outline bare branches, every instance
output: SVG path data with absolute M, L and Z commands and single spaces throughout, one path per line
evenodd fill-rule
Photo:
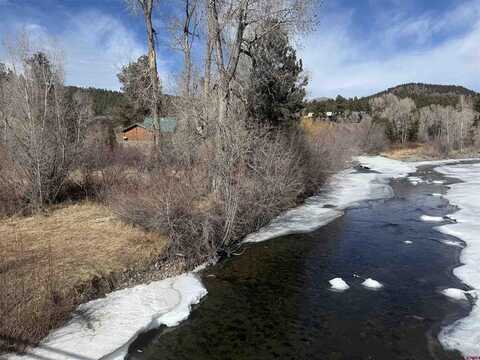
M 63 86 L 63 67 L 59 58 L 42 51 L 32 52 L 27 38 L 21 36 L 16 47 L 12 47 L 11 56 L 12 72 L 6 88 L 10 95 L 6 102 L 8 113 L 5 132 L 5 147 L 16 176 L 24 182 L 26 192 L 23 194 L 34 209 L 39 211 L 46 204 L 55 199 L 81 152 L 83 143 L 83 132 L 90 115 L 88 111 L 90 105 L 88 100 L 80 97 L 66 98 Z

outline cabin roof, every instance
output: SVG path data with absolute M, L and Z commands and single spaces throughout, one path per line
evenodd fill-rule
M 158 122 L 159 126 L 155 120 L 151 117 L 145 117 L 143 123 L 136 123 L 129 126 L 123 129 L 122 132 L 126 132 L 136 127 L 140 127 L 149 130 L 155 130 L 160 129 L 160 133 L 174 133 L 177 127 L 177 119 L 173 117 L 161 117 Z

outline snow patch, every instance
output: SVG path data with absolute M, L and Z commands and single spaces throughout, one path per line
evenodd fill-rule
M 432 193 L 431 195 L 435 197 L 440 197 L 443 195 L 440 193 Z
M 442 217 L 437 216 L 421 215 L 420 219 L 425 222 L 442 222 L 446 220 Z
M 444 181 L 442 180 L 435 180 L 431 182 L 434 184 L 444 184 Z
M 442 294 L 446 296 L 455 300 L 468 300 L 466 296 L 466 295 L 465 291 L 460 289 L 454 288 L 448 288 L 443 290 L 442 289 Z
M 206 295 L 207 291 L 196 276 L 190 273 L 175 277 L 113 292 L 102 298 L 80 305 L 77 309 L 73 318 L 65 326 L 54 331 L 35 348 L 28 350 L 25 355 L 6 355 L 7 360 L 41 359 L 70 360 L 78 357 L 91 359 L 116 360 L 124 359 L 130 345 L 140 333 L 165 325 L 170 327 L 178 324 L 189 316 L 192 304 L 198 303 L 202 297 Z
M 383 287 L 383 285 L 379 282 L 373 279 L 369 278 L 367 278 L 361 285 L 367 288 L 377 290 Z
M 338 277 L 337 278 L 331 279 L 329 282 L 331 286 L 331 289 L 337 291 L 344 291 L 350 288 L 350 287 L 342 278 Z

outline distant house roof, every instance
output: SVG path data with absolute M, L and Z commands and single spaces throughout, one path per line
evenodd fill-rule
M 158 123 L 159 121 L 159 125 L 156 123 L 152 117 L 144 117 L 143 127 L 147 129 L 158 129 L 160 128 L 161 133 L 174 133 L 177 127 L 177 119 L 173 117 L 160 117 Z
M 136 123 L 128 127 L 123 129 L 123 132 L 126 132 L 136 127 L 141 127 L 148 130 L 157 130 L 160 128 L 160 133 L 175 133 L 177 126 L 177 122 L 176 118 L 172 117 L 163 117 L 159 118 L 159 127 L 152 117 L 145 117 L 143 123 Z

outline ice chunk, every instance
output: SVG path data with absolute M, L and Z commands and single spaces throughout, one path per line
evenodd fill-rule
M 462 243 L 460 242 L 449 240 L 441 240 L 442 243 L 449 246 L 454 246 L 463 248 L 464 247 Z
M 344 291 L 350 288 L 350 287 L 342 278 L 338 277 L 333 279 L 332 278 L 329 282 L 332 290 L 340 291 Z
M 416 185 L 420 183 L 424 182 L 421 178 L 414 176 L 410 176 L 406 178 L 408 179 L 408 181 L 414 185 Z
M 443 195 L 440 193 L 432 193 L 431 195 L 435 197 L 440 197 Z
M 412 241 L 408 240 L 404 241 L 404 243 L 408 245 L 409 245 L 413 243 Z
M 372 289 L 379 289 L 383 287 L 383 285 L 379 282 L 373 279 L 369 278 L 367 278 L 361 285 L 367 288 Z
M 466 292 L 460 289 L 454 288 L 449 288 L 442 290 L 442 294 L 450 298 L 457 300 L 468 300 L 465 294 Z
M 421 215 L 420 219 L 423 221 L 428 222 L 440 222 L 445 221 L 443 217 L 433 216 L 425 215 Z
M 434 184 L 444 184 L 444 181 L 442 180 L 435 180 L 431 182 Z

